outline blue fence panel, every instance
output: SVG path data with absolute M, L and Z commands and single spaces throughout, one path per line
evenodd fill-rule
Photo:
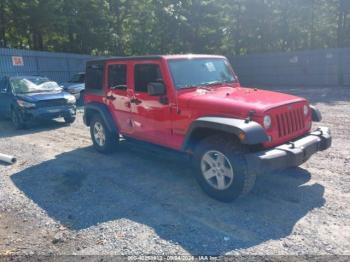
M 96 58 L 95 57 L 86 55 L 63 53 L 44 52 L 27 50 L 13 49 L 8 49 L 0 48 L 0 76 L 9 75 L 9 76 L 18 75 L 41 75 L 46 76 L 55 81 L 60 82 L 65 82 L 69 80 L 74 73 L 85 71 L 86 61 Z M 23 64 L 19 65 L 14 65 L 12 59 L 17 56 L 22 58 Z
M 342 49 L 328 49 L 282 53 L 274 53 L 256 54 L 241 56 L 236 56 L 232 57 L 232 63 L 237 74 L 238 74 L 243 85 L 266 86 L 270 85 L 274 86 L 278 85 L 289 86 L 338 86 L 336 85 L 350 86 L 350 48 Z
M 283 53 L 275 53 L 255 54 L 243 56 L 236 56 L 231 59 L 233 66 L 243 85 L 264 86 L 272 85 L 289 86 L 332 86 L 341 85 L 350 86 L 350 48 L 342 49 L 329 49 Z M 92 56 L 76 54 L 32 51 L 31 50 L 5 49 L 0 48 L 0 76 L 7 75 L 44 75 L 55 81 L 62 82 L 67 81 L 74 74 L 85 70 L 86 61 L 96 58 Z M 23 58 L 23 65 L 14 66 L 12 59 L 15 55 Z

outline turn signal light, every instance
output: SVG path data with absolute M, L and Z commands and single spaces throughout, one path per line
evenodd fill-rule
M 239 139 L 242 141 L 244 141 L 246 136 L 244 132 L 240 132 L 239 135 Z

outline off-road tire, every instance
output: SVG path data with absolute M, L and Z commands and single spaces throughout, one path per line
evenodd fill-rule
M 95 114 L 92 118 L 91 122 L 90 123 L 90 132 L 94 147 L 98 152 L 106 154 L 111 153 L 116 149 L 118 135 L 113 133 L 109 131 L 104 121 L 100 115 L 99 114 Z M 94 130 L 96 123 L 100 123 L 103 128 L 105 136 L 105 143 L 101 146 L 95 138 L 94 131 Z
M 13 125 L 17 130 L 26 128 L 26 125 L 21 114 L 16 108 L 12 108 L 11 111 L 11 120 Z
M 217 200 L 224 202 L 231 202 L 241 196 L 249 193 L 254 186 L 256 178 L 256 175 L 248 172 L 247 164 L 243 154 L 248 150 L 236 140 L 234 138 L 226 136 L 215 135 L 206 138 L 199 142 L 194 151 L 193 163 L 195 170 L 195 177 L 200 186 L 208 195 Z M 217 151 L 225 155 L 231 166 L 234 174 L 232 183 L 230 184 L 228 188 L 221 190 L 215 188 L 208 183 L 202 172 L 201 165 L 202 158 L 208 151 Z
M 66 116 L 68 117 L 64 117 L 64 119 L 65 123 L 70 124 L 74 123 L 76 119 L 76 117 L 74 116 Z

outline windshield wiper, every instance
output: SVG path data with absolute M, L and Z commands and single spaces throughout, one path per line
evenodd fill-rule
M 216 81 L 206 82 L 198 84 L 192 85 L 187 85 L 180 87 L 180 89 L 197 88 L 205 89 L 206 90 L 211 90 L 210 86 L 222 84 L 229 83 L 234 83 L 234 81 L 230 80 L 226 80 L 222 81 Z
M 193 88 L 204 89 L 210 91 L 211 89 L 205 85 L 199 84 L 197 85 L 189 85 L 181 87 L 180 89 L 189 89 Z
M 230 80 L 224 80 L 222 81 L 216 81 L 208 82 L 203 85 L 208 86 L 223 84 L 230 83 L 234 83 L 234 81 Z
M 185 89 L 196 88 L 199 86 L 195 85 L 185 85 L 178 88 L 181 89 Z
M 212 82 L 208 82 L 201 84 L 204 86 L 210 86 L 224 83 L 221 81 L 210 81 Z

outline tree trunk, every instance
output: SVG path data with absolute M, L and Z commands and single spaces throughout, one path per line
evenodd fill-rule
M 314 22 L 315 12 L 314 10 L 315 6 L 315 1 L 313 0 L 311 0 L 311 17 L 310 34 L 310 40 L 309 47 L 310 49 L 314 48 L 315 44 L 314 42 L 315 42 Z
M 283 20 L 284 30 L 285 36 L 284 34 L 283 40 L 282 51 L 286 52 L 289 51 L 289 50 L 291 46 L 291 38 L 290 33 L 291 35 L 290 29 L 289 12 L 290 8 L 289 1 L 284 2 L 285 5 L 283 11 Z
M 121 55 L 121 56 L 125 55 L 124 46 L 122 40 L 122 25 L 124 17 L 125 16 L 121 14 L 121 12 L 120 8 L 122 4 L 121 5 L 120 1 L 110 1 L 110 12 L 111 10 L 113 16 L 115 16 L 115 29 L 117 37 L 115 43 L 115 50 L 113 50 L 113 54 L 115 52 L 116 55 Z M 126 1 L 125 5 L 128 4 Z
M 36 50 L 42 50 L 40 51 L 44 50 L 43 38 L 42 33 L 37 30 L 35 30 L 32 32 L 33 42 L 33 49 Z
M 237 16 L 237 20 L 236 31 L 234 35 L 235 35 L 235 40 L 234 38 L 235 44 L 235 55 L 240 55 L 240 51 L 241 47 L 240 45 L 241 29 L 241 9 L 242 11 L 241 3 L 242 2 L 238 1 L 238 5 Z
M 6 1 L 5 0 L 1 0 L 3 1 L 0 1 L 0 47 L 5 47 L 7 46 L 6 35 L 6 24 L 7 26 L 5 15 L 5 5 Z
M 345 34 L 346 22 L 347 16 L 349 12 L 349 8 L 350 6 L 348 0 L 339 0 L 338 19 L 337 38 L 337 47 L 340 48 L 344 47 Z

